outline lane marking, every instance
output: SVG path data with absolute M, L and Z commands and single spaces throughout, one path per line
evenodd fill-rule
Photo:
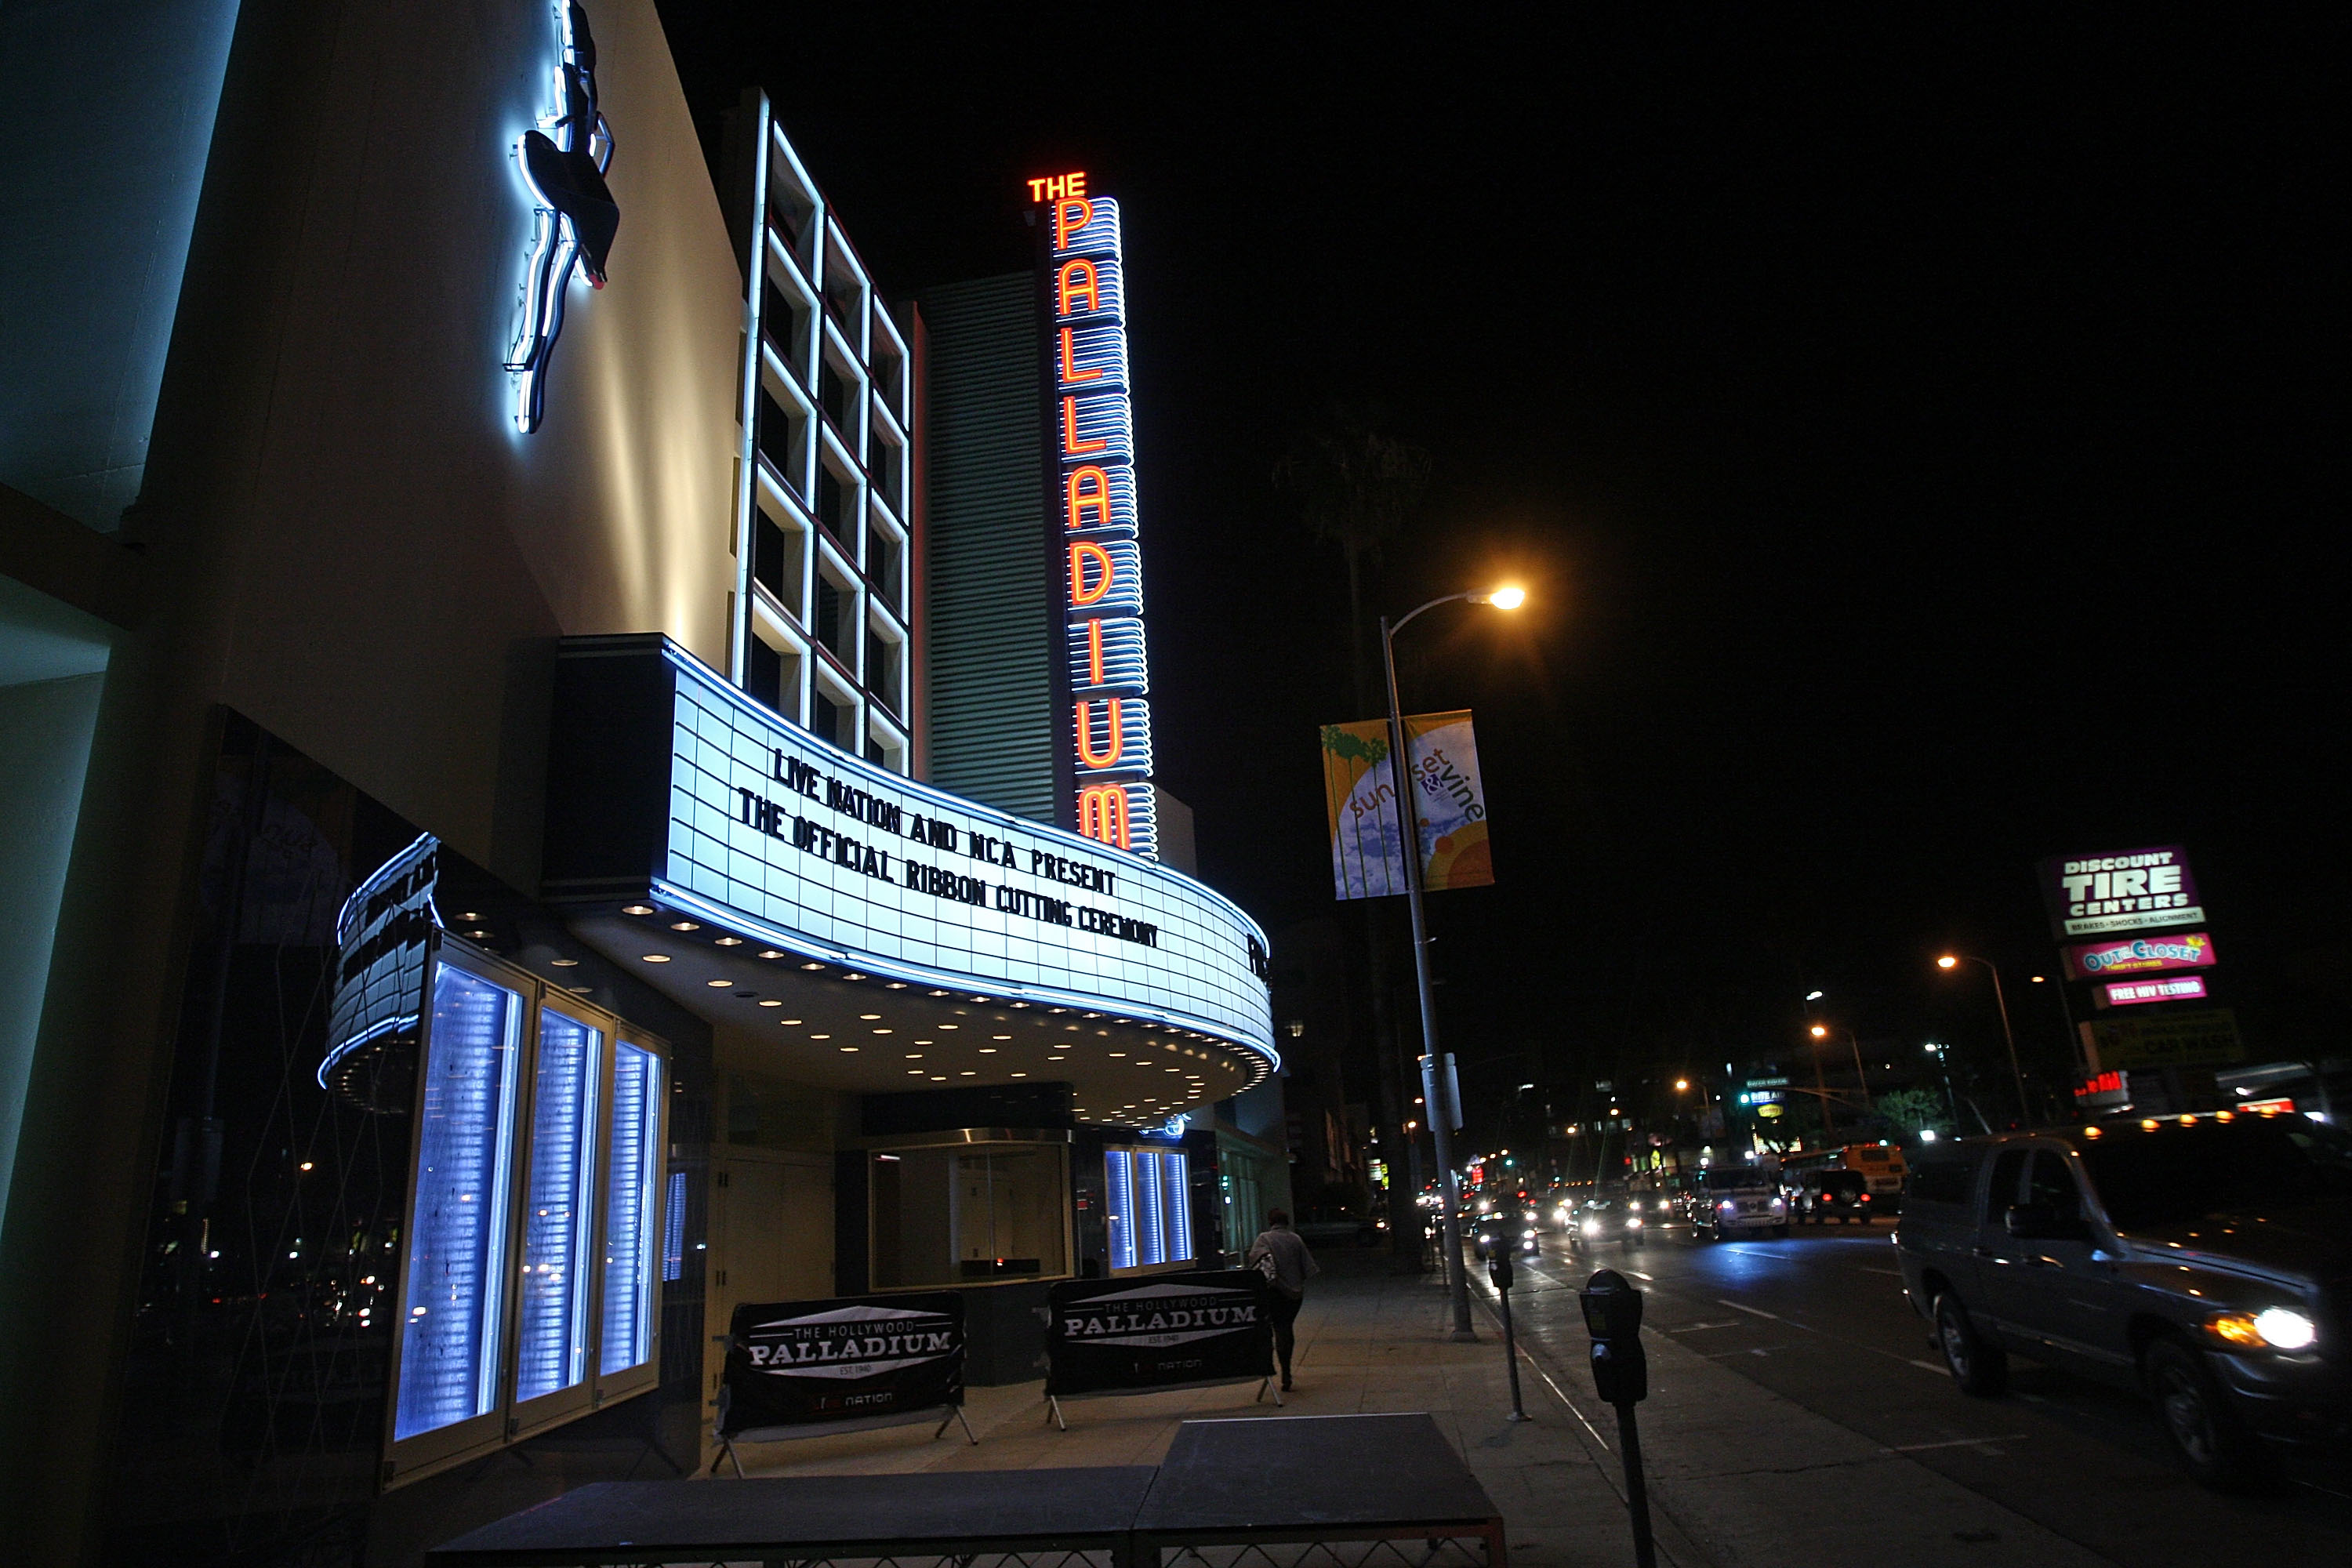
M 1668 1327 L 1664 1331 L 1676 1333 L 1715 1330 L 1741 1326 L 1738 1321 L 1729 1321 L 1722 1322 L 1701 1322 Z
M 1727 1299 L 1717 1299 L 1720 1305 L 1761 1318 L 1778 1321 L 1786 1321 L 1779 1315 L 1763 1310 L 1747 1306 L 1739 1302 Z
M 1654 1276 L 1637 1270 L 1628 1268 L 1621 1271 L 1646 1282 L 1654 1282 Z
M 1906 1363 L 1940 1375 L 1948 1375 L 1948 1369 L 1941 1364 L 1917 1359 L 1908 1359 Z
M 1999 1443 L 2029 1440 L 2031 1434 L 2011 1434 L 1999 1436 L 1881 1447 L 1881 1451 L 1886 1453 L 1912 1453 L 1964 1447 L 1979 1447 Z
M 1885 1268 L 1869 1266 L 1859 1266 L 1860 1271 L 1896 1278 L 1902 1278 L 1901 1270 L 1894 1268 Z

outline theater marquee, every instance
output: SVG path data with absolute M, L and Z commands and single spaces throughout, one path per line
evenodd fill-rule
M 908 779 L 826 744 L 759 704 L 663 637 L 578 638 L 560 659 L 547 877 L 549 897 L 572 903 L 653 899 L 795 953 L 888 977 L 1087 1008 L 1208 1033 L 1274 1064 L 1269 992 L 1262 977 L 1265 933 L 1235 905 L 1188 876 L 1050 826 L 1013 817 Z

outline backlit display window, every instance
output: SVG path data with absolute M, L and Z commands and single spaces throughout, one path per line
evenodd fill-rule
M 1110 1268 L 1117 1270 L 1191 1262 L 1194 1258 L 1189 1207 L 1189 1157 L 1181 1149 L 1113 1148 L 1106 1150 L 1106 1215 Z
M 396 1437 L 412 1437 L 487 1413 L 499 1402 L 499 1344 L 503 1327 L 512 1129 L 523 999 L 514 992 L 459 969 L 443 967 L 433 984 L 431 1029 L 422 1089 L 417 1173 L 403 1305 L 401 1365 L 394 1430 Z

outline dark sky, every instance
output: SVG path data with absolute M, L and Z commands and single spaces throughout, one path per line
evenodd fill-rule
M 2226 996 L 2269 1035 L 2258 1056 L 2340 1039 L 2344 613 L 2340 36 L 2242 13 L 1751 16 L 1391 26 L 1373 9 L 1283 10 L 1235 29 L 1131 29 L 1097 9 L 1012 26 L 996 11 L 663 5 L 698 116 L 760 79 L 887 294 L 1027 265 L 1024 177 L 1082 167 L 1123 205 L 1161 781 L 1197 808 L 1203 875 L 1277 927 L 1331 909 L 1313 727 L 1352 715 L 1339 557 L 1305 536 L 1269 470 L 1300 427 L 1338 401 L 1370 407 L 1435 458 L 1430 495 L 1373 595 L 1391 611 L 1514 572 L 1536 595 L 1519 617 L 1449 607 L 1409 633 L 1407 707 L 1475 709 L 1499 885 L 1433 900 L 1451 1046 L 1479 1058 L 1539 1040 L 1562 1079 L 1652 1057 L 1734 1060 L 1784 1050 L 1810 988 L 1869 1037 L 1998 1041 L 1981 981 L 1937 977 L 1931 955 L 1954 942 L 2011 964 L 2020 1034 L 2054 1058 L 2063 1031 L 2050 991 L 2016 983 L 2053 962 L 2030 868 L 2040 857 L 2186 842 L 2211 910 Z

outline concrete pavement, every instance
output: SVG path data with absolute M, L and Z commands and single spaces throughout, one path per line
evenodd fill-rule
M 1068 1432 L 1052 1427 L 1039 1383 L 970 1390 L 966 1410 L 981 1444 L 908 1427 L 740 1449 L 749 1474 L 793 1475 L 1157 1463 L 1185 1418 L 1426 1411 L 1435 1417 L 1506 1516 L 1514 1568 L 1629 1564 L 1633 1559 L 1612 1412 L 1594 1402 L 1585 1369 L 1521 1363 L 1528 1424 L 1512 1424 L 1499 1328 L 1487 1314 L 1479 1344 L 1449 1343 L 1442 1289 L 1433 1280 L 1388 1275 L 1376 1257 L 1330 1254 L 1298 1321 L 1297 1388 L 1285 1409 L 1251 1402 L 1252 1385 L 1092 1399 L 1065 1405 Z M 1815 1565 L 2085 1568 L 2108 1561 L 1863 1436 L 1739 1377 L 1663 1335 L 1647 1335 L 1652 1394 L 1639 1411 L 1661 1562 L 1681 1568 Z

